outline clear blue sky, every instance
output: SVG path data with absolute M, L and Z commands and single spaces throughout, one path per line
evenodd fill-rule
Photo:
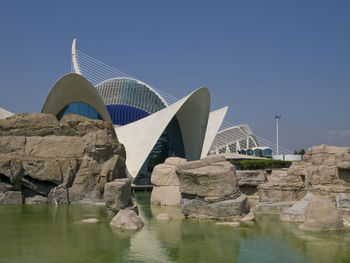
M 248 123 L 256 135 L 275 141 L 274 113 L 282 114 L 280 125 L 280 144 L 293 151 L 318 144 L 350 145 L 350 1 L 285 1 L 281 0 L 271 1 L 258 0 L 254 1 L 143 1 L 30 1 L 2 0 L 0 4 L 0 107 L 16 113 L 25 112 L 40 112 L 46 97 L 56 80 L 70 71 L 70 52 L 72 39 L 77 37 L 80 50 L 161 90 L 179 98 L 202 86 L 208 87 L 211 93 L 211 108 L 215 109 L 227 105 L 229 109 L 226 120 L 234 124 Z

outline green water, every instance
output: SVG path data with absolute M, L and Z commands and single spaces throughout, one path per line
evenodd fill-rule
M 276 217 L 264 217 L 258 218 L 258 223 L 251 225 L 237 227 L 216 225 L 214 221 L 202 221 L 190 219 L 183 219 L 179 209 L 163 208 L 149 205 L 149 193 L 139 192 L 137 196 L 140 214 L 145 223 L 145 227 L 139 232 L 120 231 L 109 227 L 105 208 L 98 206 L 59 206 L 47 205 L 0 206 L 0 262 L 31 262 L 35 263 L 60 262 L 213 262 L 322 262 L 350 262 L 350 230 L 336 233 L 309 233 L 299 230 L 295 224 L 280 223 Z M 154 216 L 162 212 L 166 212 L 172 215 L 174 219 L 169 222 L 158 222 Z M 97 218 L 101 221 L 96 224 L 84 224 L 79 221 L 92 217 Z

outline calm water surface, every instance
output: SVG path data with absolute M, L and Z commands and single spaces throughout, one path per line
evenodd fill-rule
M 110 228 L 108 224 L 110 218 L 106 214 L 105 207 L 93 206 L 60 206 L 46 205 L 0 206 L 0 262 L 18 263 L 23 262 L 33 263 L 64 262 L 197 262 L 300 262 L 350 262 L 350 230 L 336 233 L 310 233 L 299 230 L 295 224 L 280 223 L 276 217 L 264 217 L 258 218 L 258 223 L 251 225 L 236 227 L 214 225 L 215 221 L 201 221 L 190 219 L 184 219 L 178 209 L 150 206 L 149 201 L 150 193 L 140 192 L 136 195 L 141 217 L 145 223 L 145 227 L 139 232 L 122 231 Z M 166 212 L 172 215 L 174 219 L 169 222 L 159 222 L 154 217 L 161 212 Z M 92 217 L 97 218 L 101 221 L 96 224 L 84 224 L 79 221 Z

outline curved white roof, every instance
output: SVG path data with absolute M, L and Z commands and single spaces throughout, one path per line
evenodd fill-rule
M 209 114 L 209 106 L 210 100 L 209 93 L 207 88 L 200 88 L 189 95 L 167 107 L 142 119 L 115 129 L 120 142 L 124 144 L 127 158 L 126 163 L 129 173 L 132 177 L 136 177 L 143 164 L 152 150 L 157 141 L 166 128 L 170 121 L 175 117 L 178 121 L 181 130 L 185 153 L 185 158 L 189 160 L 196 160 L 200 158 L 203 146 Z
M 0 119 L 5 119 L 10 116 L 15 114 L 13 113 L 8 111 L 2 108 L 0 108 Z
M 46 113 L 54 114 L 56 116 L 65 107 L 70 104 L 76 102 L 82 102 L 87 104 L 96 110 L 103 120 L 112 122 L 110 116 L 101 98 L 97 92 L 94 86 L 86 79 L 82 76 L 75 73 L 71 73 L 64 76 L 56 82 L 46 99 L 41 112 Z

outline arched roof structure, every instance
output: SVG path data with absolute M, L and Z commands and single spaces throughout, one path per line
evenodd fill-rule
M 249 148 L 260 146 L 256 138 L 251 130 L 247 124 L 243 124 L 241 125 L 233 126 L 225 129 L 218 132 L 217 133 L 209 151 L 212 153 L 217 152 L 221 153 L 228 152 L 237 152 L 241 150 L 246 150 Z
M 120 141 L 124 144 L 127 157 L 126 162 L 128 171 L 131 176 L 135 178 L 140 170 L 142 165 L 150 153 L 157 141 L 171 120 L 176 117 L 180 127 L 184 146 L 185 158 L 189 160 L 196 160 L 201 157 L 202 149 L 206 131 L 209 114 L 209 110 L 210 100 L 209 93 L 207 88 L 200 88 L 177 102 L 161 110 L 142 119 L 121 127 L 116 128 L 116 132 Z
M 135 79 L 124 77 L 118 77 L 103 81 L 96 86 L 98 92 L 106 105 L 110 105 L 114 104 L 130 106 L 143 110 L 150 114 L 160 110 L 166 107 L 167 105 L 166 101 L 153 89 L 148 85 L 142 82 Z
M 69 104 L 77 102 L 81 102 L 87 104 L 95 110 L 101 116 L 103 120 L 112 122 L 110 116 L 101 98 L 97 92 L 94 86 L 86 79 L 82 76 L 75 73 L 71 73 L 64 76 L 57 81 L 53 87 L 48 95 L 44 104 L 41 113 L 48 113 L 53 114 L 56 116 Z

